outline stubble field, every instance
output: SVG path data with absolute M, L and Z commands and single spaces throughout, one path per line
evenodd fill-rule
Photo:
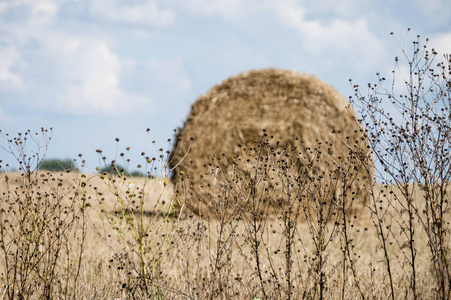
M 291 223 L 293 230 L 289 245 L 285 221 L 281 215 L 265 214 L 254 228 L 256 218 L 236 212 L 222 211 L 216 206 L 215 213 L 204 217 L 184 212 L 184 208 L 177 207 L 172 186 L 164 179 L 116 177 L 62 172 L 53 173 L 39 172 L 28 186 L 25 176 L 18 173 L 2 174 L 0 180 L 2 217 L 1 296 L 6 299 L 14 283 L 19 296 L 21 284 L 29 289 L 30 300 L 45 293 L 45 288 L 52 297 L 84 299 L 128 299 L 139 298 L 172 299 L 354 299 L 387 299 L 391 296 L 390 275 L 393 282 L 395 299 L 413 298 L 411 285 L 412 265 L 405 225 L 398 202 L 381 185 L 376 185 L 374 194 L 383 210 L 382 222 L 386 239 L 390 271 L 389 275 L 381 237 L 377 229 L 380 223 L 370 207 L 360 207 L 349 216 L 346 228 L 340 221 L 324 223 L 308 222 L 305 214 L 301 213 L 295 223 Z M 427 232 L 420 224 L 416 224 L 414 237 L 416 296 L 425 299 L 435 298 L 437 293 Z M 40 218 L 48 225 L 33 232 L 21 230 Z M 36 215 L 30 218 L 23 216 L 27 195 L 33 195 L 28 213 Z M 417 206 L 422 206 L 422 193 L 415 187 Z M 72 224 L 52 237 L 57 225 Z M 345 238 L 349 246 L 349 253 L 345 253 Z M 21 276 L 13 275 L 17 271 L 27 272 Z M 20 253 L 19 259 L 10 256 Z M 346 229 L 347 237 L 342 234 Z

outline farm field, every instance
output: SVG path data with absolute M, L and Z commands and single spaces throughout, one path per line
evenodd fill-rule
M 128 146 L 122 154 L 116 137 L 116 155 L 108 160 L 101 148 L 96 150 L 99 165 L 86 174 L 77 171 L 90 169 L 83 154 L 69 161 L 50 163 L 65 171 L 43 171 L 54 130 L 41 127 L 40 132 L 25 131 L 14 136 L 0 132 L 3 142 L 0 146 L 20 167 L 21 172 L 12 171 L 14 164 L 0 160 L 0 299 L 250 299 L 451 299 L 450 237 L 451 149 L 451 56 L 441 56 L 417 35 L 412 48 L 399 44 L 402 55 L 396 57 L 392 80 L 377 73 L 377 82 L 361 86 L 350 79 L 353 92 L 348 103 L 331 88 L 312 77 L 274 69 L 243 73 L 216 86 L 195 102 L 183 128 L 175 130 L 174 141 L 168 139 L 170 149 L 153 148 L 153 158 L 141 152 L 140 165 L 132 161 Z M 349 119 L 339 121 L 346 111 Z M 398 63 L 405 59 L 407 68 Z
M 38 172 L 29 185 L 20 173 L 0 174 L 1 200 L 1 278 L 0 295 L 6 300 L 14 282 L 17 295 L 28 295 L 31 300 L 48 294 L 51 298 L 100 299 L 139 299 L 148 297 L 154 299 L 322 299 L 389 299 L 391 294 L 390 278 L 380 236 L 377 229 L 378 220 L 369 207 L 358 207 L 348 219 L 346 228 L 340 222 L 316 223 L 312 220 L 307 221 L 303 213 L 290 225 L 293 229 L 290 242 L 286 232 L 286 222 L 281 215 L 266 214 L 258 223 L 259 230 L 251 226 L 256 222 L 246 214 L 223 212 L 217 206 L 213 215 L 202 217 L 187 213 L 175 203 L 174 189 L 166 179 L 105 177 L 101 180 L 100 175 L 57 172 Z M 384 213 L 381 221 L 385 230 L 388 255 L 395 299 L 413 299 L 411 284 L 412 265 L 405 223 L 406 219 L 399 204 L 385 188 L 377 185 L 374 192 Z M 414 224 L 415 278 L 416 296 L 422 299 L 437 298 L 437 284 L 428 243 L 428 232 L 419 221 Z M 26 223 L 40 218 L 44 226 L 39 230 L 18 230 L 32 224 Z M 25 216 L 26 195 L 31 195 L 28 214 L 35 214 L 32 218 Z M 415 193 L 418 207 L 422 206 L 422 194 L 417 187 Z M 345 239 L 347 239 L 349 253 L 345 253 Z M 20 253 L 20 258 L 12 258 L 13 253 Z M 56 224 L 67 229 L 58 231 Z M 29 290 L 20 290 L 21 284 Z M 345 229 L 348 237 L 342 234 Z

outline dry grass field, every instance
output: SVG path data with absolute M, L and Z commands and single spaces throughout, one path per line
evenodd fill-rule
M 287 252 L 284 219 L 269 215 L 260 222 L 264 228 L 259 231 L 259 266 L 261 277 L 256 270 L 257 265 L 249 220 L 243 215 L 218 214 L 211 218 L 170 213 L 174 198 L 173 188 L 162 180 L 143 178 L 110 178 L 100 179 L 99 175 L 82 175 L 78 173 L 51 173 L 39 172 L 32 188 L 34 196 L 47 194 L 47 204 L 40 204 L 42 209 L 54 201 L 80 219 L 62 235 L 68 240 L 61 241 L 46 235 L 41 240 L 42 261 L 32 268 L 17 266 L 29 270 L 28 284 L 37 284 L 29 297 L 33 300 L 44 291 L 45 285 L 37 282 L 52 280 L 51 298 L 102 299 L 116 299 L 145 298 L 140 277 L 143 273 L 140 262 L 145 262 L 151 299 L 282 299 L 287 297 Z M 362 207 L 350 219 L 347 228 L 352 253 L 348 256 L 343 254 L 344 237 L 339 231 L 344 229 L 342 225 L 324 224 L 322 250 L 318 251 L 318 226 L 310 226 L 303 216 L 296 222 L 289 260 L 291 264 L 290 285 L 291 299 L 389 299 L 391 294 L 384 252 L 376 228 L 377 221 L 370 208 Z M 382 197 L 385 189 L 378 185 L 375 191 L 376 197 L 382 200 L 385 213 L 383 222 L 391 236 L 387 239 L 395 299 L 412 298 L 410 283 L 411 268 L 402 221 L 398 215 L 399 209 L 392 197 Z M 416 277 L 417 297 L 424 299 L 437 298 L 437 287 L 426 232 L 418 223 L 415 227 Z M 19 173 L 7 174 L 10 184 L 6 184 L 4 173 L 0 177 L 2 196 L 2 226 L 7 225 L 5 212 L 9 203 L 5 197 L 16 195 L 14 191 L 24 192 L 24 176 Z M 143 210 L 119 211 L 129 204 L 119 203 L 128 200 L 130 193 L 138 194 L 144 190 Z M 50 266 L 53 259 L 46 258 L 45 251 L 52 252 L 60 244 L 61 250 L 53 275 L 45 279 L 46 270 L 45 259 Z M 2 277 L 1 296 L 7 300 L 5 271 L 13 272 L 11 265 L 6 269 L 2 251 Z M 67 219 L 53 211 L 46 216 L 51 233 L 50 217 L 69 223 Z M 4 227 L 1 239 L 8 244 L 8 239 L 25 237 L 8 235 Z M 138 230 L 144 230 L 144 250 L 140 249 Z M 418 196 L 414 201 L 422 203 L 421 193 L 415 189 Z M 20 225 L 20 219 L 13 220 L 10 216 L 10 224 Z M 78 212 L 83 201 L 86 208 L 83 213 Z M 34 240 L 31 236 L 27 246 L 33 246 Z M 32 263 L 31 259 L 17 264 Z

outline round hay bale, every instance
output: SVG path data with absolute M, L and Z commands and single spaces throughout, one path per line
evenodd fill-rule
M 238 144 L 249 147 L 257 140 L 261 140 L 264 128 L 270 134 L 275 136 L 280 147 L 288 145 L 295 146 L 303 151 L 317 147 L 318 142 L 326 141 L 332 144 L 332 159 L 338 160 L 348 156 L 349 148 L 344 141 L 363 141 L 363 133 L 355 118 L 355 114 L 346 99 L 329 85 L 313 76 L 279 69 L 265 69 L 248 71 L 230 78 L 215 86 L 205 94 L 199 97 L 193 105 L 183 128 L 178 131 L 170 160 L 171 168 L 177 167 L 171 180 L 178 182 L 182 173 L 193 182 L 200 182 L 204 189 L 194 189 L 194 196 L 204 202 L 209 201 L 205 194 L 211 192 L 214 176 L 205 176 L 205 166 L 211 163 L 213 156 L 229 158 L 229 162 L 242 151 Z M 362 186 L 370 180 L 364 170 L 358 168 L 357 180 L 352 183 L 352 192 L 355 192 L 359 201 L 364 203 L 368 201 L 368 191 Z M 230 164 L 221 164 L 222 169 L 230 168 Z M 200 209 L 191 207 L 196 213 Z M 209 203 L 204 203 L 206 211 Z M 333 132 L 340 132 L 339 136 Z

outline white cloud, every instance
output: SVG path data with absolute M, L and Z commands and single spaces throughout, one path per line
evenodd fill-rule
M 143 97 L 126 91 L 120 81 L 123 63 L 119 57 L 112 49 L 112 45 L 115 40 L 111 35 L 102 35 L 97 31 L 91 32 L 79 28 L 65 27 L 63 22 L 56 16 L 62 1 L 39 0 L 21 0 L 0 6 L 0 13 L 19 7 L 20 11 L 11 21 L 7 22 L 0 19 L 0 83 L 0 91 L 7 92 L 16 97 L 16 102 L 30 109 L 62 112 L 76 114 L 122 114 L 140 110 L 145 106 L 149 105 L 149 101 Z
M 187 3 L 191 8 L 196 10 L 200 14 L 209 16 L 220 15 L 226 18 L 232 18 L 241 14 L 248 14 L 250 10 L 249 8 L 252 7 L 255 2 L 250 0 L 249 1 L 237 0 L 221 1 L 223 0 L 194 0 L 190 2 L 192 3 Z
M 61 110 L 75 111 L 82 114 L 87 113 L 98 113 L 103 114 L 132 112 L 136 108 L 144 104 L 145 100 L 140 97 L 129 94 L 121 89 L 119 79 L 122 68 L 120 59 L 113 53 L 106 42 L 87 38 L 82 38 L 74 39 L 67 37 L 60 37 L 59 39 L 55 39 L 49 44 L 47 49 L 57 60 L 57 66 L 56 70 L 59 82 L 62 88 L 54 87 L 60 92 L 49 104 L 54 105 Z
M 0 3 L 0 14 L 4 14 L 14 9 L 22 8 L 27 10 L 28 14 L 28 21 L 34 25 L 38 25 L 38 24 L 52 21 L 58 12 L 61 1 L 53 0 L 38 0 L 40 1 L 32 0 L 16 0 L 12 1 L 6 1 Z
M 6 123 L 14 121 L 14 118 L 6 113 L 2 107 L 0 107 L 0 119 L 2 123 L 6 124 Z
M 175 13 L 171 10 L 159 8 L 156 2 L 147 0 L 136 3 L 131 3 L 128 1 L 122 2 L 125 4 L 119 4 L 117 0 L 93 0 L 90 5 L 89 10 L 96 17 L 111 22 L 150 26 L 163 27 L 171 25 L 174 21 L 175 17 Z
M 228 21 L 240 23 L 247 22 L 251 22 L 253 18 L 261 13 L 271 14 L 275 5 L 277 5 L 278 1 L 268 0 L 226 0 L 228 1 L 220 0 L 166 0 L 166 2 L 171 3 L 171 6 L 175 7 L 183 12 L 195 16 L 199 15 L 209 17 L 220 18 Z
M 160 60 L 162 59 L 155 59 L 151 60 L 148 64 L 148 68 L 151 73 L 156 75 L 155 77 L 159 82 L 163 82 L 174 87 L 177 91 L 184 92 L 191 90 L 191 82 L 184 69 L 183 63 L 183 59 L 180 57 L 174 57 L 176 58 Z
M 351 64 L 357 67 L 364 65 L 367 68 L 371 68 L 378 64 L 382 57 L 383 51 L 382 43 L 373 35 L 369 28 L 367 20 L 363 17 L 352 19 L 345 19 L 338 16 L 327 21 L 327 23 L 317 20 L 310 20 L 305 18 L 305 9 L 293 1 L 287 1 L 279 2 L 277 10 L 279 21 L 287 27 L 293 29 L 298 33 L 298 37 L 300 44 L 304 51 L 313 57 L 320 59 L 326 66 L 341 58 L 346 57 L 348 58 L 353 57 L 353 61 L 346 62 L 346 64 Z
M 35 20 L 39 20 L 41 22 L 49 22 L 53 20 L 57 13 L 59 8 L 58 9 L 58 5 L 56 1 L 48 0 L 43 0 L 37 1 L 33 0 L 29 0 L 25 3 L 31 7 L 34 17 Z
M 369 19 L 365 14 L 350 13 L 350 11 L 359 10 L 354 7 L 365 8 L 365 5 L 353 0 L 343 1 L 338 4 L 332 1 L 321 1 L 315 4 L 306 1 L 288 0 L 280 0 L 276 1 L 268 0 L 233 0 L 229 1 L 217 0 L 194 0 L 188 1 L 168 0 L 174 5 L 192 14 L 210 17 L 219 17 L 230 23 L 250 37 L 260 36 L 264 38 L 272 38 L 261 32 L 256 33 L 255 30 L 259 30 L 258 25 L 253 27 L 253 22 L 261 23 L 266 22 L 274 23 L 275 30 L 281 32 L 295 42 L 288 42 L 299 49 L 298 53 L 304 57 L 315 58 L 323 66 L 337 65 L 337 60 L 353 57 L 352 61 L 344 62 L 339 60 L 338 64 L 346 64 L 354 67 L 372 69 L 380 63 L 385 53 L 382 42 L 377 38 L 370 28 Z
M 22 85 L 22 80 L 21 76 L 14 71 L 14 67 L 20 64 L 20 53 L 15 47 L 11 46 L 7 46 L 3 47 L 0 47 L 0 86 L 6 87 L 7 89 L 9 85 L 17 86 Z
M 6 2 L 0 2 L 0 14 L 1 14 L 5 13 L 8 9 L 8 3 Z
M 441 55 L 447 54 L 451 55 L 451 32 L 447 33 L 441 34 L 435 36 L 431 38 L 431 43 L 430 41 L 431 46 L 437 50 L 440 56 Z
M 153 58 L 149 61 L 145 62 L 134 60 L 127 60 L 123 65 L 122 79 L 124 84 L 141 95 L 149 95 L 153 101 L 151 106 L 149 105 L 147 110 L 140 111 L 146 114 L 160 114 L 170 110 L 174 111 L 180 108 L 181 100 L 195 98 L 192 94 L 192 83 L 185 66 L 184 59 L 180 56 L 166 58 Z
M 415 0 L 413 1 L 417 6 L 417 8 L 425 22 L 432 23 L 428 26 L 435 26 L 438 28 L 444 28 L 444 26 L 449 26 L 450 23 L 451 7 L 449 0 L 430 0 L 426 1 L 420 0 Z
M 47 110 L 66 111 L 83 114 L 110 114 L 135 111 L 149 106 L 148 94 L 154 99 L 180 99 L 179 95 L 189 93 L 193 88 L 189 73 L 204 74 L 199 69 L 209 69 L 213 64 L 230 66 L 229 70 L 283 64 L 300 69 L 305 67 L 310 72 L 326 73 L 329 67 L 335 72 L 345 67 L 349 70 L 363 73 L 380 71 L 381 62 L 386 63 L 385 47 L 376 36 L 373 20 L 381 15 L 377 7 L 372 12 L 373 19 L 361 12 L 362 3 L 352 0 L 346 0 L 337 5 L 332 0 L 322 1 L 313 8 L 306 1 L 288 0 L 169 0 L 165 1 L 149 0 L 24 0 L 0 1 L 0 91 L 15 89 L 28 94 L 19 96 L 23 104 L 32 99 L 35 107 L 43 107 Z M 437 49 L 450 49 L 450 36 L 444 34 L 435 38 Z M 151 50 L 148 57 L 142 50 L 131 47 L 136 41 Z M 173 31 L 149 28 L 149 27 L 182 26 Z M 204 26 L 213 29 L 191 35 L 192 28 L 203 30 Z M 194 66 L 193 61 L 202 63 L 195 72 L 190 72 Z M 155 36 L 161 37 L 158 41 L 165 45 L 152 44 Z M 433 0 L 435 12 L 440 7 L 438 0 Z M 147 34 L 138 37 L 133 35 L 136 31 Z M 291 57 L 284 61 L 276 56 Z M 13 17 L 3 18 L 10 11 Z M 219 71 L 212 69 L 210 75 Z M 202 53 L 200 59 L 195 52 Z M 197 27 L 190 27 L 193 22 Z M 87 13 L 90 19 L 86 22 Z

